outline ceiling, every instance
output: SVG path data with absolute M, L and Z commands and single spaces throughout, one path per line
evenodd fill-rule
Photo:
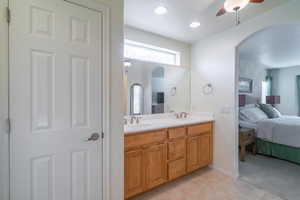
M 215 16 L 217 11 L 223 6 L 224 0 L 125 0 L 125 24 L 133 27 L 161 35 L 181 41 L 193 43 L 203 37 L 222 31 L 231 27 L 235 26 L 235 17 L 233 13 L 228 13 L 224 16 L 220 17 Z M 242 22 L 250 19 L 277 6 L 287 2 L 289 0 L 267 0 L 262 4 L 250 4 L 241 11 L 241 18 Z M 168 10 L 167 14 L 162 16 L 154 14 L 154 9 L 159 5 L 159 1 L 163 1 Z M 188 26 L 194 20 L 201 22 L 201 26 L 196 29 L 192 29 Z
M 240 57 L 242 59 L 252 60 L 263 64 L 267 66 L 267 68 L 279 68 L 295 66 L 300 66 L 300 25 L 277 25 L 257 33 L 251 37 L 247 40 L 239 47 Z

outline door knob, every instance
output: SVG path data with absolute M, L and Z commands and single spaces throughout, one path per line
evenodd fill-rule
M 96 141 L 100 138 L 100 134 L 98 133 L 94 133 L 90 136 L 91 137 L 86 140 L 88 141 Z

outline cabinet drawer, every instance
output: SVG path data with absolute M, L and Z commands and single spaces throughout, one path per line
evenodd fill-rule
M 168 176 L 169 180 L 172 180 L 181 176 L 185 175 L 186 171 L 186 162 L 185 158 L 178 160 L 170 162 L 169 161 L 168 168 Z
M 212 130 L 212 123 L 206 123 L 202 124 L 194 125 L 188 127 L 188 135 L 191 136 L 199 135 L 205 133 L 211 132 Z
M 125 136 L 125 150 L 142 146 L 154 143 L 164 142 L 167 138 L 167 134 L 166 130 L 157 130 L 159 131 L 154 131 L 142 133 L 133 134 L 131 135 L 129 134 Z
M 184 137 L 186 136 L 186 128 L 184 127 L 180 127 L 176 128 L 170 128 L 168 131 L 168 135 L 169 139 L 172 139 Z
M 180 158 L 184 158 L 185 157 L 186 147 L 186 140 L 185 138 L 181 138 L 179 139 L 178 139 L 168 142 L 168 160 L 175 160 Z

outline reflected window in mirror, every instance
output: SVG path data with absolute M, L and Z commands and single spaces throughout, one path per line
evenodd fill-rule
M 144 100 L 144 96 L 143 98 L 144 93 L 143 88 L 141 84 L 136 83 L 131 86 L 131 92 L 130 96 L 131 104 L 130 102 L 131 111 L 130 115 L 141 115 L 143 114 Z

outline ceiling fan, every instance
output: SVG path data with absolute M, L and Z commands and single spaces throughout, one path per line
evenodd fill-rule
M 240 23 L 239 15 L 239 11 L 245 7 L 250 3 L 262 3 L 265 1 L 263 0 L 225 0 L 224 5 L 224 7 L 219 10 L 216 15 L 217 17 L 226 14 L 228 12 L 234 12 L 236 15 L 236 25 L 239 25 Z

